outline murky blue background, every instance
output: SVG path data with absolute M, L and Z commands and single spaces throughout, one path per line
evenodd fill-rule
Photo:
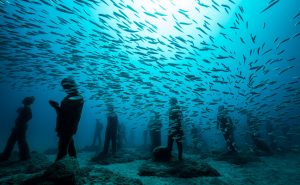
M 200 6 L 197 1 L 166 0 L 120 1 L 99 0 L 91 1 L 34 1 L 0 0 L 0 60 L 1 64 L 0 79 L 0 148 L 3 148 L 14 122 L 17 107 L 19 107 L 24 96 L 35 95 L 36 101 L 32 107 L 33 117 L 29 125 L 28 136 L 31 149 L 42 150 L 56 146 L 57 139 L 54 131 L 55 123 L 55 113 L 48 104 L 49 98 L 60 102 L 64 95 L 59 83 L 63 77 L 71 75 L 75 78 L 85 99 L 85 104 L 78 132 L 76 136 L 76 143 L 80 148 L 91 143 L 96 118 L 100 118 L 104 124 L 106 115 L 106 104 L 112 102 L 115 106 L 121 122 L 126 124 L 128 136 L 134 129 L 136 144 L 142 144 L 142 131 L 147 125 L 152 109 L 161 112 L 163 121 L 163 135 L 165 139 L 168 122 L 169 97 L 177 97 L 184 110 L 186 132 L 188 136 L 190 124 L 194 123 L 201 127 L 204 138 L 212 149 L 224 147 L 222 134 L 216 128 L 216 113 L 218 105 L 223 104 L 227 105 L 236 124 L 236 135 L 239 148 L 246 148 L 249 141 L 243 110 L 251 111 L 264 122 L 270 119 L 276 127 L 277 138 L 281 143 L 282 128 L 289 124 L 294 125 L 293 142 L 299 138 L 299 72 L 300 66 L 299 62 L 300 16 L 294 17 L 299 13 L 300 0 L 280 1 L 268 10 L 261 13 L 270 1 L 255 0 L 249 1 L 237 0 L 233 3 L 227 0 L 217 1 L 199 1 L 209 7 Z M 251 39 L 251 34 L 257 36 L 254 44 Z M 261 67 L 258 71 L 250 67 Z M 286 39 L 289 40 L 277 46 Z M 215 68 L 224 71 L 214 71 Z M 254 83 L 249 86 L 250 81 Z

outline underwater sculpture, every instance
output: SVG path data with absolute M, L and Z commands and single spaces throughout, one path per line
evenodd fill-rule
M 226 144 L 228 152 L 229 153 L 235 153 L 237 152 L 234 140 L 233 132 L 234 130 L 234 126 L 232 120 L 228 115 L 226 111 L 224 106 L 219 106 L 218 110 L 217 121 L 217 129 L 221 128 L 220 129 L 224 137 Z
M 176 140 L 178 151 L 178 159 L 181 160 L 182 160 L 183 150 L 182 141 L 184 133 L 183 134 L 182 125 L 182 112 L 178 103 L 177 99 L 173 97 L 173 98 L 170 99 L 170 103 L 171 107 L 169 111 L 169 126 L 168 141 L 168 145 L 167 147 L 170 153 L 171 153 L 174 140 L 175 142 Z
M 56 110 L 57 116 L 56 128 L 57 136 L 59 137 L 59 141 L 58 152 L 56 160 L 57 161 L 61 159 L 67 155 L 67 152 L 71 156 L 76 158 L 77 155 L 74 143 L 73 136 L 76 134 L 81 115 L 82 110 L 84 102 L 83 97 L 79 94 L 76 83 L 75 83 L 74 79 L 70 78 L 64 78 L 61 83 L 62 86 L 67 94 L 67 96 L 62 100 L 61 105 L 50 99 L 49 104 Z
M 26 133 L 28 126 L 27 122 L 28 123 L 32 118 L 32 113 L 30 105 L 34 103 L 35 98 L 33 96 L 29 97 L 25 97 L 22 102 L 24 106 L 25 107 L 20 107 L 17 111 L 19 115 L 18 116 L 15 122 L 15 127 L 14 127 L 5 147 L 4 151 L 1 156 L 0 161 L 4 161 L 8 160 L 10 156 L 16 142 L 18 142 L 18 144 L 20 155 L 20 160 L 28 160 L 30 157 L 28 144 L 26 140 Z

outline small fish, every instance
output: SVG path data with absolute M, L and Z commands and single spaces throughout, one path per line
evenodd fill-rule
M 56 7 L 56 11 L 57 10 L 64 13 L 73 14 L 73 11 L 69 11 L 68 9 L 64 9 L 59 7 Z
M 265 9 L 264 9 L 259 13 L 262 13 L 269 9 L 279 2 L 279 0 L 276 0 L 272 2 L 271 0 L 272 3 L 268 5 Z
M 198 27 L 195 28 L 199 30 L 206 35 L 208 35 L 202 28 Z
M 227 0 L 233 4 L 237 4 L 232 0 Z
M 282 71 L 279 72 L 279 76 L 280 75 L 292 68 L 296 67 L 294 66 L 291 66 L 287 67 L 287 68 L 282 70 Z
M 251 39 L 254 44 L 255 44 L 256 35 L 252 36 L 252 34 L 250 35 L 251 37 Z
M 242 14 L 243 12 L 244 14 L 244 10 L 242 6 L 239 6 L 239 8 Z
M 224 26 L 223 26 L 219 23 L 216 24 L 220 27 L 220 28 L 225 29 Z
M 296 19 L 299 15 L 300 17 L 300 12 L 296 14 L 293 18 L 294 19 Z
M 198 4 L 203 7 L 208 8 L 209 6 L 203 3 L 200 3 L 200 1 L 198 1 Z
M 271 51 L 273 50 L 271 49 L 270 49 L 266 51 L 262 54 L 262 56 L 270 52 Z
M 148 12 L 145 12 L 143 13 L 151 17 L 158 18 L 157 16 Z
M 284 51 L 285 53 L 285 49 L 283 49 L 283 50 L 277 53 L 277 55 L 281 55 Z
M 156 15 L 163 16 L 167 16 L 167 15 L 159 12 L 155 12 Z
M 296 34 L 292 37 L 294 38 L 298 37 L 299 35 L 300 37 L 300 32 Z
M 221 11 L 214 5 L 212 5 L 213 8 L 219 12 Z
M 241 42 L 244 44 L 246 44 L 242 37 L 240 37 Z
M 51 6 L 53 6 L 46 0 L 39 0 L 46 5 Z M 50 0 L 50 2 L 51 2 L 51 1 Z
M 296 58 L 292 58 L 287 60 L 288 62 L 292 61 L 297 59 Z
M 127 5 L 127 8 L 132 11 L 136 13 L 138 13 L 136 10 L 129 5 Z

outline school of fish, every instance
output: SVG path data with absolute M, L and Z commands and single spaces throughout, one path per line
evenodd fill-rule
M 293 16 L 286 18 L 286 22 L 294 27 L 296 31 L 288 35 L 275 30 L 271 34 L 268 26 L 272 20 L 256 21 L 247 15 L 252 9 L 235 0 L 185 0 L 194 4 L 186 9 L 178 5 L 176 0 L 168 0 L 169 7 L 161 5 L 164 0 L 142 0 L 149 3 L 143 5 L 137 0 L 73 0 L 67 3 L 62 0 L 0 0 L 0 57 L 1 63 L 0 84 L 13 81 L 12 86 L 17 90 L 25 90 L 29 88 L 59 89 L 59 79 L 69 75 L 74 76 L 85 98 L 93 104 L 94 111 L 101 113 L 108 102 L 115 102 L 115 106 L 120 113 L 128 119 L 138 122 L 146 118 L 151 110 L 165 111 L 169 106 L 169 97 L 177 97 L 183 110 L 185 123 L 189 123 L 204 119 L 208 128 L 214 127 L 216 120 L 216 110 L 221 103 L 231 110 L 243 114 L 250 110 L 262 120 L 274 120 L 280 124 L 288 120 L 299 120 L 300 90 L 299 55 L 295 54 L 296 47 L 289 47 L 289 44 L 296 43 L 299 49 L 300 33 L 300 11 L 292 12 Z M 273 11 L 278 10 L 284 2 L 279 0 L 268 0 L 260 3 L 255 13 L 259 16 L 272 16 Z M 218 21 L 218 17 L 227 17 L 228 21 Z M 297 4 L 297 0 L 293 0 L 293 3 Z

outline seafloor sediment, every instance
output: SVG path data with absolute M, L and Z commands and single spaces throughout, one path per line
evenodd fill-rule
M 79 153 L 77 160 L 67 158 L 58 163 L 49 163 L 54 160 L 55 155 L 47 155 L 35 153 L 30 161 L 24 162 L 17 162 L 15 157 L 10 162 L 0 163 L 0 185 L 6 185 L 13 184 L 17 185 L 36 184 L 59 184 L 59 182 L 74 184 L 108 184 L 137 185 L 141 184 L 148 185 L 194 185 L 198 184 L 233 185 L 289 185 L 300 184 L 300 158 L 299 154 L 293 154 L 277 155 L 265 157 L 259 157 L 259 160 L 251 160 L 247 163 L 241 165 L 237 165 L 229 161 L 224 160 L 220 161 L 213 158 L 200 159 L 198 155 L 184 155 L 188 161 L 179 167 L 187 166 L 192 163 L 195 166 L 191 169 L 197 168 L 197 165 L 202 166 L 207 163 L 213 169 L 214 175 L 198 175 L 201 177 L 173 177 L 172 174 L 164 174 L 158 170 L 156 174 L 149 176 L 145 175 L 141 176 L 141 168 L 149 166 L 153 169 L 157 170 L 154 163 L 150 160 L 140 159 L 127 161 L 119 163 L 119 159 L 112 163 L 104 165 L 90 161 L 95 155 L 91 152 Z M 173 162 L 170 166 L 176 166 L 177 162 Z M 144 169 L 144 172 L 149 172 L 149 169 Z M 119 153 L 117 159 L 121 158 Z

